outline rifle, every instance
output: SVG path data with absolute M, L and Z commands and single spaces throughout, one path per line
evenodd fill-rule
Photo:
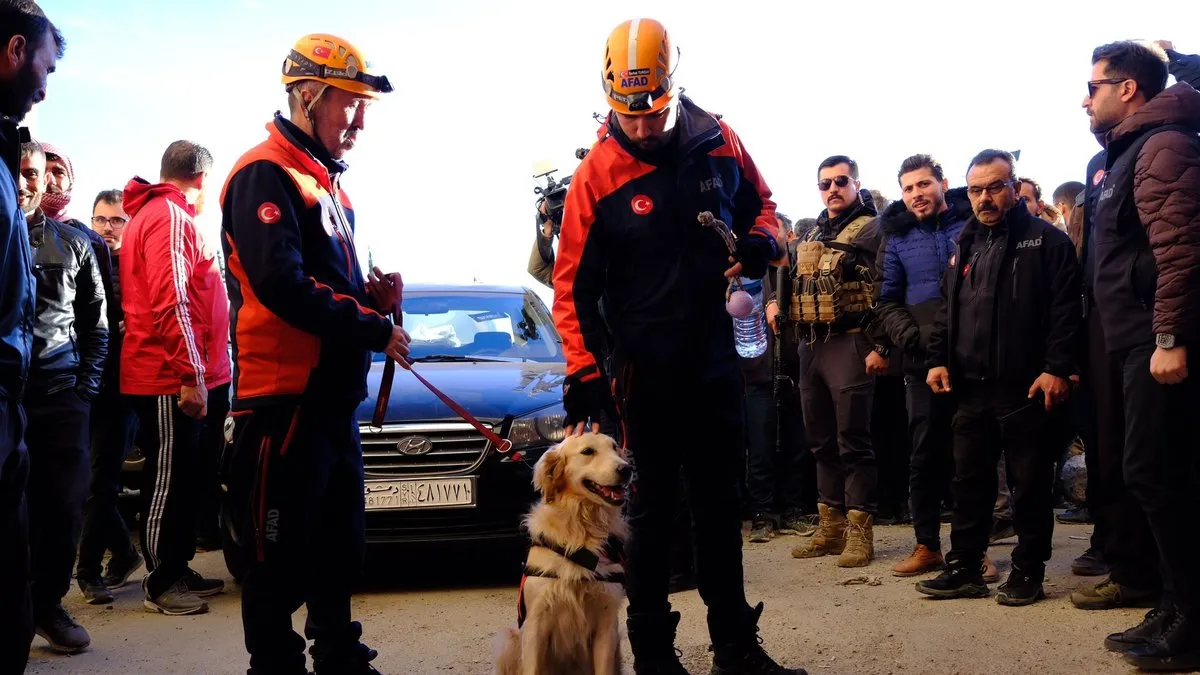
M 787 276 L 787 267 L 782 265 L 774 268 L 776 304 L 780 310 L 775 319 L 774 324 L 772 370 L 773 393 L 775 409 L 775 451 L 778 455 L 782 450 L 784 386 L 792 386 L 790 377 L 784 373 L 782 351 L 782 345 L 784 341 L 785 321 L 786 312 L 784 306 L 783 296 L 786 295 L 784 283 Z

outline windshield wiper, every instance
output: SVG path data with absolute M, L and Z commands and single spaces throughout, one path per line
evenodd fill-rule
M 495 358 L 482 356 L 460 355 L 433 354 L 415 358 L 411 361 L 418 362 L 511 362 L 520 359 Z

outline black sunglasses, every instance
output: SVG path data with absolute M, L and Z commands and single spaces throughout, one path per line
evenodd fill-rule
M 1111 78 L 1109 79 L 1105 79 L 1089 81 L 1087 82 L 1088 90 L 1088 97 L 1093 98 L 1097 90 L 1100 85 L 1121 83 L 1132 78 Z
M 836 184 L 837 187 L 842 188 L 847 186 L 852 179 L 848 176 L 844 175 L 840 175 L 832 179 L 823 179 L 818 182 L 819 189 L 823 192 L 829 190 L 832 185 Z

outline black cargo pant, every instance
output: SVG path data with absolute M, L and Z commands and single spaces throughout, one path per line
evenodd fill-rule
M 126 561 L 132 559 L 136 553 L 128 528 L 118 509 L 118 497 L 121 491 L 121 479 L 124 461 L 133 443 L 137 428 L 137 417 L 129 399 L 120 393 L 114 382 L 113 386 L 105 388 L 93 403 L 91 419 L 91 491 L 86 503 L 83 528 L 76 571 L 81 578 L 100 577 L 104 552 L 111 551 L 116 559 Z
M 813 456 L 804 445 L 804 429 L 796 389 L 789 383 L 781 388 L 779 406 L 775 401 L 774 386 L 770 383 L 755 383 L 746 385 L 746 414 L 747 480 L 751 508 L 756 512 L 767 513 L 783 512 L 794 509 L 810 513 L 815 509 L 815 497 L 808 485 L 815 485 Z
M 1148 344 L 1118 354 L 1124 384 L 1125 434 L 1123 473 L 1126 487 L 1141 506 L 1157 547 L 1163 579 L 1164 598 L 1186 613 L 1200 612 L 1200 584 L 1195 569 L 1200 551 L 1195 522 L 1197 498 L 1191 491 L 1193 475 L 1200 453 L 1200 430 L 1195 419 L 1200 406 L 1200 359 L 1190 353 L 1188 359 L 1189 377 L 1179 384 L 1163 386 L 1150 375 L 1150 362 L 1156 346 Z
M 942 504 L 949 492 L 954 471 L 951 424 L 953 416 L 953 400 L 950 396 L 934 394 L 923 376 L 906 376 L 906 398 L 912 447 L 909 474 L 910 502 L 916 541 L 934 551 L 940 551 L 940 520 Z
M 1087 369 L 1081 382 L 1094 403 L 1097 442 L 1090 446 L 1085 443 L 1085 460 L 1087 464 L 1087 496 L 1089 508 L 1095 523 L 1092 545 L 1098 545 L 1110 567 L 1111 579 L 1121 585 L 1144 591 L 1158 590 L 1162 583 L 1155 540 L 1141 504 L 1128 488 L 1123 471 L 1126 431 L 1125 418 L 1126 404 L 1122 363 L 1119 358 L 1106 352 L 1099 313 L 1093 310 L 1087 319 L 1088 341 Z
M 877 497 L 877 467 L 871 439 L 871 415 L 873 404 L 874 379 L 865 372 L 865 360 L 872 347 L 866 336 L 859 332 L 834 334 L 827 339 L 818 336 L 813 343 L 802 342 L 799 347 L 802 407 L 807 440 L 816 460 L 819 501 L 842 512 L 852 509 L 875 514 Z
M 362 628 L 351 620 L 351 591 L 360 578 L 365 557 L 365 510 L 363 466 L 358 427 L 352 405 L 330 406 L 307 402 L 300 407 L 285 405 L 257 408 L 252 412 L 235 415 L 231 485 L 247 566 L 242 593 L 242 620 L 252 673 L 276 674 L 305 673 L 305 639 L 293 632 L 291 617 L 302 605 L 307 605 L 306 638 L 314 640 L 313 656 L 334 663 L 357 644 Z
M 26 423 L 25 412 L 19 403 L 8 398 L 7 394 L 0 394 L 0 542 L 0 580 L 0 620 L 4 626 L 0 633 L 0 673 L 22 673 L 25 669 L 34 632 L 30 592 L 29 534 L 26 489 L 29 473 L 29 459 L 24 442 Z
M 83 401 L 72 387 L 52 394 L 27 397 L 26 406 L 29 422 L 25 437 L 29 452 L 30 470 L 27 492 L 29 514 L 32 575 L 31 598 L 35 620 L 57 606 L 69 589 L 84 518 L 84 510 L 90 487 L 90 470 L 88 444 L 90 403 Z
M 203 421 L 188 416 L 179 408 L 179 395 L 130 396 L 138 421 L 137 442 L 145 457 L 141 495 L 141 540 L 147 568 L 150 573 L 146 589 L 152 599 L 168 589 L 183 576 L 195 554 L 195 524 L 197 497 L 200 485 L 198 443 Z
M 741 524 L 737 498 L 737 450 L 742 441 L 742 380 L 737 370 L 709 379 L 684 370 L 672 371 L 634 363 L 621 369 L 625 394 L 621 403 L 635 475 L 629 513 L 631 535 L 628 547 L 627 587 L 630 640 L 636 660 L 670 645 L 670 631 L 664 629 L 671 608 L 668 596 L 673 528 L 678 501 L 679 477 L 683 471 L 693 527 L 698 590 L 708 609 L 708 624 L 714 646 L 738 642 L 753 634 L 743 619 L 749 615 L 743 584 Z
M 955 382 L 957 406 L 953 421 L 955 476 L 952 486 L 954 504 L 949 561 L 973 569 L 979 568 L 988 545 L 993 519 L 993 510 L 998 488 L 997 464 L 1002 451 L 1006 458 L 1014 505 L 1014 526 L 1019 539 L 1012 555 L 1013 566 L 1034 575 L 1043 574 L 1045 562 L 1051 555 L 1053 527 L 1053 466 L 1060 450 L 1048 436 L 1055 417 L 1065 413 L 1064 406 L 1048 414 L 1041 400 L 1028 398 L 1029 385 L 1009 382 L 964 380 Z
M 900 516 L 902 508 L 909 503 L 909 482 L 912 447 L 908 430 L 908 418 L 906 410 L 907 393 L 903 378 L 897 375 L 874 376 L 874 387 L 871 417 L 872 447 L 876 460 L 878 481 L 877 486 L 878 502 L 882 512 L 895 517 Z

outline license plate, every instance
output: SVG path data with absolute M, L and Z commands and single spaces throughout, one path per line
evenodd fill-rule
M 389 480 L 369 480 L 365 482 L 366 510 L 381 510 L 462 506 L 475 506 L 476 477 L 462 477 L 464 478 Z

